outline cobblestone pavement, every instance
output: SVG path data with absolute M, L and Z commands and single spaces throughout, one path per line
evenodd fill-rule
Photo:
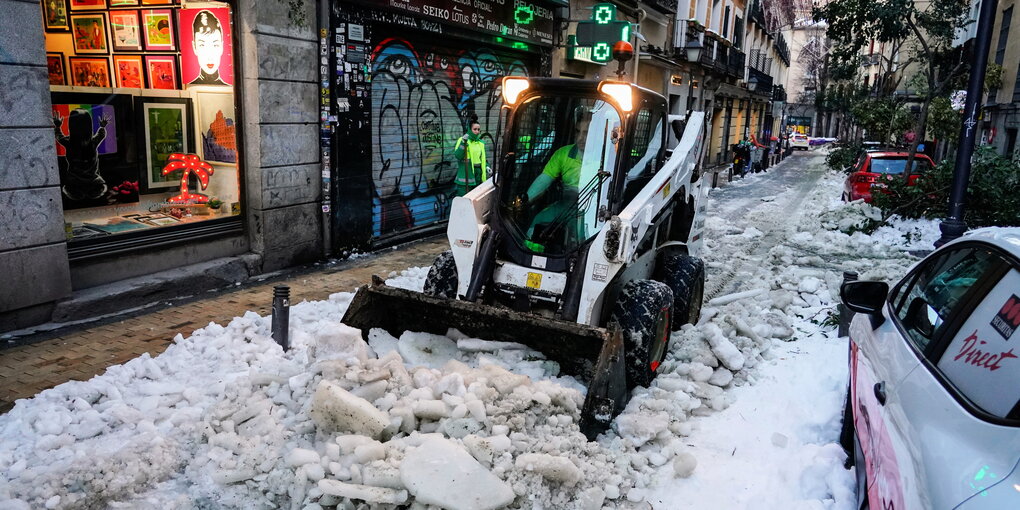
M 263 315 L 270 314 L 273 285 L 289 285 L 292 303 L 326 299 L 330 294 L 347 291 L 369 282 L 373 273 L 382 276 L 411 267 L 431 265 L 434 257 L 448 246 L 445 234 L 428 239 L 346 261 L 324 264 L 212 295 L 174 304 L 128 317 L 66 328 L 41 334 L 42 340 L 26 337 L 20 338 L 18 346 L 0 350 L 0 414 L 11 410 L 16 399 L 29 398 L 44 390 L 71 380 L 87 380 L 104 372 L 108 367 L 126 362 L 145 353 L 155 356 L 163 352 L 179 332 L 185 335 L 212 322 L 224 324 L 250 310 Z

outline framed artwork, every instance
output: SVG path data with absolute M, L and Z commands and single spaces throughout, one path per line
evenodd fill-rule
M 72 11 L 83 10 L 93 10 L 106 9 L 107 5 L 105 0 L 70 0 L 70 7 Z
M 115 82 L 117 87 L 128 88 L 145 88 L 142 56 L 138 55 L 113 55 L 113 61 L 115 76 Z
M 63 55 L 64 54 L 58 52 L 56 53 L 47 53 L 47 63 L 49 83 L 52 85 L 67 85 L 67 78 Z
M 201 143 L 199 155 L 204 160 L 211 163 L 228 164 L 237 164 L 237 146 L 234 97 L 233 93 L 211 92 L 198 92 L 195 97 L 197 113 L 198 136 L 196 141 Z
M 109 47 L 107 34 L 108 28 L 106 13 L 91 13 L 87 14 L 74 14 L 70 15 L 73 43 L 76 54 L 94 54 L 99 53 L 104 54 L 109 53 Z
M 110 7 L 116 7 L 135 6 L 139 5 L 139 0 L 110 0 Z
M 145 189 L 151 192 L 159 192 L 165 189 L 180 187 L 180 176 L 163 176 L 162 171 L 166 164 L 170 155 L 174 153 L 192 153 L 194 145 L 189 133 L 192 132 L 191 99 L 146 97 L 136 97 L 136 110 L 141 117 L 142 135 L 141 151 L 146 155 L 141 160 L 144 165 L 142 182 Z
M 145 58 L 145 66 L 146 76 L 149 88 L 171 90 L 178 89 L 177 82 L 177 63 L 176 56 L 172 55 L 147 55 Z
M 94 87 L 111 87 L 110 68 L 108 57 L 68 57 L 68 63 L 71 79 L 71 84 L 75 86 Z
M 109 13 L 112 39 L 112 46 L 115 51 L 142 51 L 141 33 L 138 12 L 133 10 L 124 10 L 122 11 L 112 11 Z
M 149 9 L 141 11 L 143 37 L 145 49 L 149 51 L 173 51 L 177 49 L 174 35 L 172 18 L 173 14 L 172 9 Z
M 65 210 L 138 202 L 139 158 L 135 150 L 136 129 L 132 95 L 107 92 L 51 92 L 53 118 L 62 120 L 56 131 L 56 151 L 63 206 Z M 67 147 L 74 147 L 73 154 L 68 154 Z
M 178 23 L 181 51 L 182 83 L 188 85 L 208 85 L 229 86 L 234 84 L 233 72 L 232 39 L 229 7 L 218 8 L 182 9 L 178 11 Z
M 67 9 L 66 0 L 42 0 L 44 24 L 46 32 L 66 32 L 70 30 L 70 26 Z

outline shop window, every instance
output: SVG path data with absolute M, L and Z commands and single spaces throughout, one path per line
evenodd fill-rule
M 53 2 L 42 2 L 53 120 L 66 231 L 71 241 L 117 237 L 121 234 L 165 229 L 240 215 L 241 202 L 236 120 L 233 33 L 233 8 L 227 2 L 173 2 L 151 7 L 138 0 L 113 0 L 98 2 Z

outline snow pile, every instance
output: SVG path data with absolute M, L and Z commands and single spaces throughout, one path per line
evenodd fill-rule
M 672 507 L 677 501 L 698 508 L 850 508 L 854 476 L 841 468 L 843 458 L 836 441 L 845 381 L 845 343 L 820 324 L 832 314 L 842 270 L 858 270 L 863 278 L 896 278 L 914 259 L 901 247 L 905 233 L 914 247 L 929 243 L 932 230 L 925 222 L 900 222 L 869 235 L 841 231 L 863 208 L 831 199 L 835 176 L 828 176 L 804 200 L 797 215 L 785 214 L 786 193 L 755 201 L 755 210 L 738 221 L 709 217 L 706 243 L 711 293 L 700 322 L 675 331 L 658 376 L 648 388 L 639 388 L 609 432 L 589 443 L 577 428 L 585 388 L 540 354 L 519 344 L 468 338 L 453 329 L 445 335 L 405 332 L 397 338 L 380 329 L 363 334 L 339 322 L 354 295 L 340 292 L 323 301 L 302 303 L 291 307 L 291 351 L 284 353 L 270 337 L 270 318 L 249 312 L 224 326 L 211 324 L 182 337 L 156 359 L 144 355 L 85 382 L 70 382 L 20 402 L 0 420 L 0 507 L 19 508 L 365 508 L 613 508 Z M 428 267 L 390 274 L 389 284 L 420 291 Z

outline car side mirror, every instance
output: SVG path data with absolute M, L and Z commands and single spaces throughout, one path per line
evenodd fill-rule
M 885 320 L 881 312 L 888 296 L 889 288 L 887 282 L 875 281 L 849 281 L 843 283 L 840 289 L 840 295 L 842 303 L 847 309 L 859 313 L 867 314 L 871 317 L 872 327 L 877 327 Z

